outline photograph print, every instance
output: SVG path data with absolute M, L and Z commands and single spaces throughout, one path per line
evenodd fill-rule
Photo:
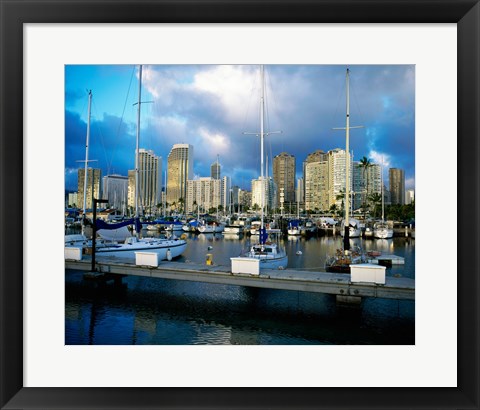
M 415 345 L 415 65 L 260 65 L 65 65 L 65 345 Z

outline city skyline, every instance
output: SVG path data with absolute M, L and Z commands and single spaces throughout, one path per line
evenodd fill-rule
M 193 168 L 194 177 L 208 176 L 218 156 L 223 175 L 229 175 L 233 184 L 248 190 L 252 179 L 258 178 L 260 171 L 260 138 L 242 133 L 259 131 L 259 89 L 258 66 L 243 65 L 237 66 L 147 66 L 143 66 L 142 101 L 142 111 L 140 148 L 153 151 L 163 160 L 163 169 L 167 167 L 166 160 L 173 145 L 179 143 L 192 144 L 195 148 Z M 137 66 L 66 66 L 65 71 L 65 188 L 75 191 L 79 163 L 85 156 L 85 143 L 87 112 L 87 89 L 91 89 L 93 94 L 90 146 L 90 158 L 98 161 L 92 165 L 102 169 L 102 175 L 116 174 L 127 175 L 128 170 L 134 168 L 134 159 L 138 89 Z M 265 151 L 271 176 L 273 158 L 284 151 L 296 157 L 296 179 L 303 177 L 303 163 L 309 154 L 317 150 L 326 151 L 337 148 L 345 149 L 345 132 L 331 130 L 345 125 L 345 73 L 347 66 L 284 66 L 266 65 L 267 89 L 267 112 L 266 131 L 282 130 L 281 134 L 270 135 L 265 138 Z M 350 111 L 351 125 L 362 125 L 366 128 L 350 131 L 350 146 L 356 162 L 364 155 L 377 164 L 384 160 L 384 169 L 400 168 L 405 170 L 406 189 L 415 189 L 415 132 L 415 81 L 414 66 L 397 65 L 393 66 L 350 66 Z M 388 183 L 388 172 L 384 172 L 385 183 Z

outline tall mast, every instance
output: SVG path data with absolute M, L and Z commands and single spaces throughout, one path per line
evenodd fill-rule
M 85 231 L 85 224 L 87 204 L 87 187 L 88 173 L 89 151 L 90 127 L 91 110 L 92 92 L 93 91 L 89 90 L 88 109 L 87 131 L 86 138 L 86 144 L 85 165 L 84 178 L 83 213 L 83 219 L 84 223 L 82 223 L 82 235 Z M 92 184 L 93 182 L 93 171 L 92 173 Z M 93 195 L 93 189 L 92 191 L 92 197 Z
M 345 225 L 344 242 L 344 246 L 345 250 L 349 249 L 349 225 L 350 191 L 350 164 L 349 141 L 349 137 L 350 129 L 357 128 L 361 128 L 364 126 L 350 126 L 350 116 L 349 112 L 350 108 L 349 85 L 349 70 L 347 67 L 346 74 L 346 128 L 333 128 L 336 130 L 346 130 L 345 166 L 346 164 L 346 177 L 345 200 Z
M 139 87 L 138 96 L 137 119 L 137 127 L 136 140 L 135 163 L 135 217 L 138 218 L 139 216 L 138 208 L 139 190 L 139 150 L 140 128 L 140 124 L 141 102 L 141 94 L 142 72 L 142 64 L 139 67 Z
M 349 133 L 350 129 L 349 106 L 349 69 L 347 69 L 346 76 L 346 183 L 345 206 L 345 226 L 349 227 L 350 200 L 349 187 L 350 187 L 349 183 L 350 175 L 349 164 L 350 166 L 349 157 Z
M 383 160 L 383 156 L 382 155 L 381 173 L 381 188 L 382 212 L 382 222 L 384 222 L 384 193 L 383 189 L 384 185 L 383 176 L 383 164 L 384 164 Z
M 261 65 L 261 88 L 260 111 L 260 128 L 261 150 L 261 229 L 265 228 L 264 227 L 264 200 L 265 190 L 263 176 L 264 158 L 263 160 L 264 152 L 264 67 L 265 66 Z M 261 235 L 262 230 L 259 234 Z
M 261 87 L 260 110 L 260 129 L 261 151 L 261 173 L 260 177 L 261 187 L 261 228 L 265 227 L 264 226 L 264 204 L 265 200 L 264 197 L 265 193 L 264 178 L 264 136 L 272 134 L 281 133 L 281 131 L 271 131 L 267 133 L 264 133 L 264 95 L 265 91 L 264 78 L 264 67 L 265 66 L 261 65 Z M 243 134 L 248 134 L 259 135 L 257 131 L 257 133 L 244 132 Z

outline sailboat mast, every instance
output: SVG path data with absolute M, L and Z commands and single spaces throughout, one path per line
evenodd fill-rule
M 349 69 L 347 69 L 346 76 L 346 154 L 346 181 L 345 204 L 345 218 L 346 222 L 345 225 L 349 228 L 349 220 L 350 198 L 349 190 L 350 184 L 350 173 L 349 167 L 350 163 L 349 158 L 349 133 L 350 129 L 349 106 Z
M 261 65 L 261 88 L 260 111 L 260 128 L 261 150 L 261 209 L 261 229 L 265 228 L 264 227 L 264 201 L 265 191 L 263 173 L 264 162 L 263 158 L 264 154 L 264 67 L 265 66 Z
M 138 208 L 139 192 L 139 150 L 140 128 L 140 124 L 141 102 L 141 94 L 142 72 L 142 65 L 139 65 L 139 87 L 138 96 L 137 119 L 137 127 L 136 140 L 135 163 L 135 217 L 138 218 L 139 216 Z
M 90 127 L 91 110 L 92 92 L 93 91 L 89 90 L 88 109 L 87 131 L 86 138 L 86 143 L 85 166 L 84 176 L 83 209 L 83 219 L 84 223 L 82 223 L 82 236 L 85 231 L 85 224 L 87 204 L 87 189 L 88 173 L 89 151 Z M 92 183 L 93 181 L 93 172 L 92 174 Z M 92 191 L 92 197 L 93 195 L 93 189 Z
M 383 167 L 384 161 L 383 163 L 383 158 L 382 156 L 381 174 L 381 191 L 382 199 L 381 197 L 382 203 L 382 222 L 384 222 L 384 189 L 383 172 Z

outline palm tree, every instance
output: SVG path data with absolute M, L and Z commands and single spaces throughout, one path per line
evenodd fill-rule
M 368 199 L 374 204 L 374 212 L 375 217 L 377 213 L 377 207 L 380 202 L 381 204 L 382 199 L 381 194 L 377 192 L 374 192 L 374 193 L 370 195 Z
M 366 179 L 366 192 L 364 198 L 364 203 L 362 206 L 364 209 L 364 219 L 365 217 L 365 210 L 368 206 L 367 200 L 369 195 L 368 190 L 369 192 L 368 179 L 368 174 L 366 178 L 365 177 L 369 168 L 373 165 L 370 159 L 365 156 L 363 156 L 360 160 L 360 167 L 363 168 L 363 178 L 364 182 L 365 180 Z

